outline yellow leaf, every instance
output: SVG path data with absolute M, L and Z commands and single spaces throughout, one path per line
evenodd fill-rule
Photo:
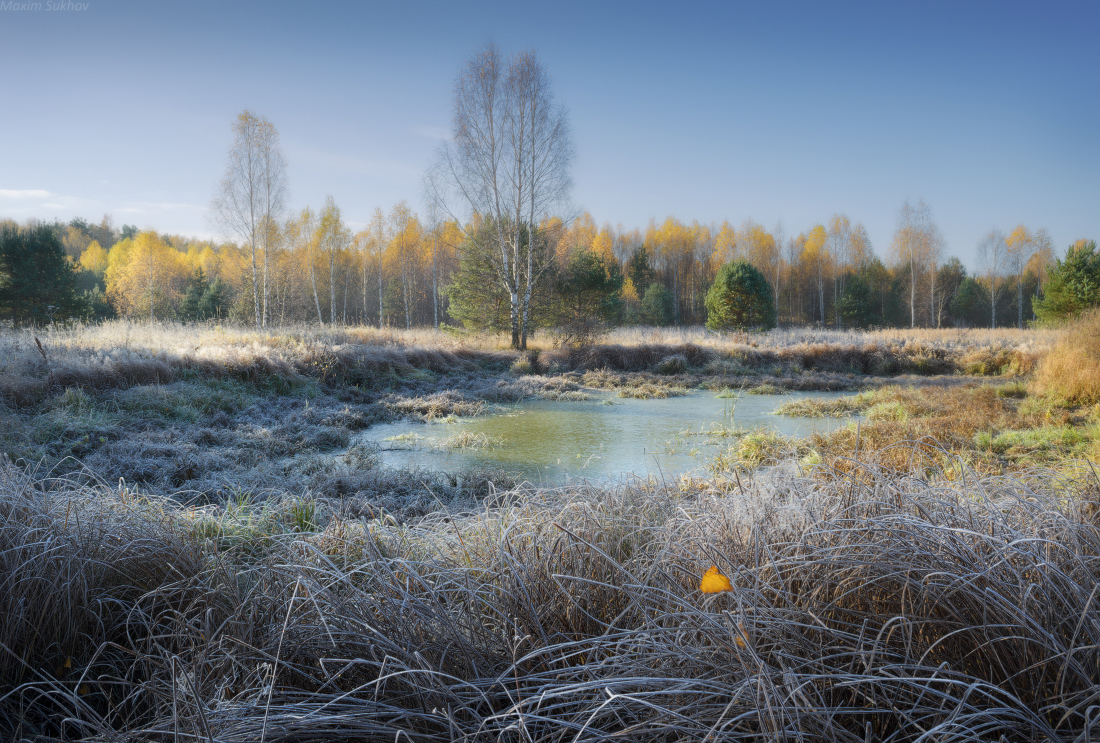
M 724 575 L 719 572 L 716 566 L 711 566 L 704 574 L 701 580 L 700 586 L 700 590 L 705 593 L 715 593 L 732 590 L 732 586 L 730 580 Z

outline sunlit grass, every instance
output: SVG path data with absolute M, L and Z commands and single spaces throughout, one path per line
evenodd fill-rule
M 1100 403 L 1100 310 L 1093 310 L 1082 315 L 1080 319 L 1067 329 L 1064 336 L 1044 359 L 1036 372 L 1033 385 L 1037 392 L 1051 395 L 1069 404 L 1082 405 Z

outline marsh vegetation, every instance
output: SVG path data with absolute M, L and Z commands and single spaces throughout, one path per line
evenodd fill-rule
M 500 338 L 355 330 L 270 330 L 116 323 L 89 329 L 0 337 L 0 581 L 0 728 L 8 740 L 160 741 L 481 740 L 940 740 L 1077 741 L 1094 734 L 1100 639 L 1094 588 L 1100 576 L 1100 481 L 1090 463 L 1100 452 L 1100 413 L 1088 370 L 1100 357 L 1081 337 L 1041 331 L 848 334 L 782 331 L 741 337 L 661 330 L 626 332 L 597 347 L 500 351 Z M 805 416 L 861 415 L 859 424 L 795 439 L 768 431 L 715 427 L 708 434 L 716 451 L 703 477 L 538 488 L 501 471 L 451 472 L 385 468 L 380 450 L 356 438 L 381 422 L 480 415 L 495 405 L 652 389 L 705 390 L 721 406 L 725 392 L 844 391 L 786 411 Z M 703 595 L 698 579 L 711 564 L 731 579 L 732 591 Z M 492 437 L 457 435 L 444 445 L 457 451 L 498 446 Z

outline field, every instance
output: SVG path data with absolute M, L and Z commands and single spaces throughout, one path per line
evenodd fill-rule
M 124 324 L 0 337 L 0 737 L 6 740 L 126 741 L 529 740 L 1085 741 L 1099 736 L 1100 628 L 1095 589 L 1100 575 L 1100 478 L 1090 462 L 1100 455 L 1094 318 L 1070 331 L 784 331 L 741 337 L 652 329 L 622 331 L 594 348 L 503 351 L 500 338 L 359 329 L 281 328 L 261 331 L 225 327 Z M 751 431 L 715 431 L 725 444 L 707 478 L 542 490 L 493 472 L 454 475 L 384 470 L 371 447 L 347 447 L 355 432 L 391 418 L 475 415 L 495 404 L 535 397 L 558 399 L 594 387 L 656 397 L 683 388 L 779 392 L 804 389 L 859 391 L 854 397 L 799 408 L 800 415 L 862 414 L 859 426 L 797 441 Z M 731 579 L 731 591 L 702 594 L 699 576 L 712 565 Z

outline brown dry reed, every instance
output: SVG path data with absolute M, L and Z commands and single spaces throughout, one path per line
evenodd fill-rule
M 1062 337 L 1040 365 L 1033 379 L 1033 388 L 1041 392 L 1047 392 L 1068 403 L 1076 405 L 1086 405 L 1100 402 L 1100 309 L 1094 309 L 1082 314 L 1078 321 L 1066 329 Z
M 1095 523 L 1097 482 L 1060 480 L 1040 471 L 1012 479 L 957 473 L 951 481 L 924 473 L 887 474 L 864 462 L 862 478 L 812 478 L 790 463 L 730 481 L 497 493 L 485 507 L 465 514 L 440 511 L 411 526 L 386 517 L 354 521 L 316 513 L 308 503 L 198 512 L 112 488 L 84 488 L 31 473 L 0 463 L 0 734 L 5 740 L 254 742 L 351 740 L 654 741 L 1084 741 L 1097 734 L 1096 690 L 1100 684 L 1100 530 Z M 708 596 L 698 591 L 699 577 L 711 564 L 732 579 L 733 591 Z
M 412 331 L 294 326 L 266 330 L 210 324 L 188 325 L 119 321 L 93 326 L 0 332 L 0 401 L 19 408 L 34 406 L 51 393 L 69 388 L 99 390 L 170 381 L 183 377 L 240 380 L 285 393 L 305 379 L 372 389 L 387 388 L 418 373 L 490 372 L 541 373 L 604 370 L 619 372 L 798 375 L 807 372 L 874 375 L 967 373 L 976 374 L 1026 374 L 1054 341 L 1055 331 L 828 331 L 808 329 L 780 330 L 758 335 L 718 335 L 700 328 L 668 329 L 626 329 L 614 332 L 604 345 L 539 350 L 523 354 L 500 349 L 496 336 L 451 335 L 423 329 Z

